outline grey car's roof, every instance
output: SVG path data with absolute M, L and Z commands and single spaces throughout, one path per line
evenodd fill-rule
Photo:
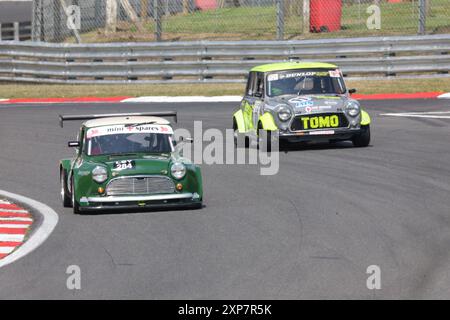
M 87 128 L 106 126 L 115 125 L 121 125 L 143 123 L 149 123 L 154 122 L 154 124 L 163 125 L 168 125 L 171 123 L 165 119 L 160 117 L 146 116 L 126 116 L 124 117 L 110 117 L 91 120 L 86 121 L 83 125 Z

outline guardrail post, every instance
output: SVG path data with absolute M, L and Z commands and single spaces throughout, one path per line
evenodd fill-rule
M 439 71 L 438 74 L 448 74 L 450 73 L 446 70 L 447 71 Z M 441 55 L 448 55 L 448 52 L 441 52 Z
M 93 59 L 94 66 L 95 65 L 103 63 L 103 59 Z M 99 80 L 100 81 L 105 79 L 102 77 L 95 77 L 95 80 Z
M 419 0 L 419 25 L 418 32 L 420 35 L 424 35 L 426 32 L 426 16 L 427 6 L 426 4 L 427 0 Z
M 277 0 L 276 4 L 277 24 L 277 40 L 283 40 L 284 38 L 284 33 L 285 25 L 284 27 L 285 17 L 285 11 L 284 0 Z
M 0 22 L 0 41 L 2 41 L 2 26 Z
M 128 79 L 128 81 L 137 81 L 138 79 L 138 77 L 134 76 L 130 76 L 126 79 Z M 137 62 L 138 60 L 134 58 L 130 59 L 128 59 L 128 62 Z M 128 64 L 129 65 L 129 69 L 133 69 L 133 67 Z
M 14 27 L 14 40 L 16 41 L 20 41 L 20 27 L 19 22 L 15 22 L 13 23 Z

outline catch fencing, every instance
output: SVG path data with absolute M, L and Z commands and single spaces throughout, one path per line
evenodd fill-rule
M 450 33 L 450 0 L 445 0 L 33 0 L 33 40 L 49 42 L 75 42 L 88 43 L 109 42 L 219 40 L 285 40 L 354 37 L 436 34 Z

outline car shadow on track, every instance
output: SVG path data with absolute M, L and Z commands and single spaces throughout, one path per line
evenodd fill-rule
M 298 151 L 307 151 L 322 150 L 345 149 L 365 149 L 363 148 L 358 148 L 353 146 L 352 142 L 348 141 L 344 141 L 340 142 L 331 143 L 327 142 L 307 143 L 284 143 L 280 145 L 279 151 L 286 153 Z M 372 148 L 372 145 L 367 146 Z
M 207 207 L 204 203 L 201 208 L 194 208 L 172 207 L 169 208 L 165 207 L 157 207 L 147 208 L 125 209 L 113 209 L 115 208 L 89 211 L 83 211 L 78 215 L 85 216 L 100 216 L 104 215 L 127 214 L 155 214 L 165 212 L 176 212 L 197 213 L 201 213 L 203 209 Z

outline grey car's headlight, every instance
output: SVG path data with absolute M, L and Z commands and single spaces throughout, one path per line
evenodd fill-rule
M 107 171 L 104 167 L 98 166 L 92 170 L 92 176 L 93 180 L 99 183 L 102 183 L 106 181 L 108 177 L 108 175 Z
M 359 115 L 360 111 L 360 107 L 358 103 L 353 101 L 351 101 L 347 103 L 346 108 L 347 113 L 351 116 L 354 117 L 358 115 Z
M 184 164 L 180 163 L 173 163 L 171 167 L 171 173 L 174 178 L 178 179 L 178 180 L 183 178 L 186 174 L 186 168 Z
M 282 121 L 284 122 L 290 120 L 292 116 L 292 112 L 290 108 L 286 106 L 282 106 L 278 108 L 278 118 Z

